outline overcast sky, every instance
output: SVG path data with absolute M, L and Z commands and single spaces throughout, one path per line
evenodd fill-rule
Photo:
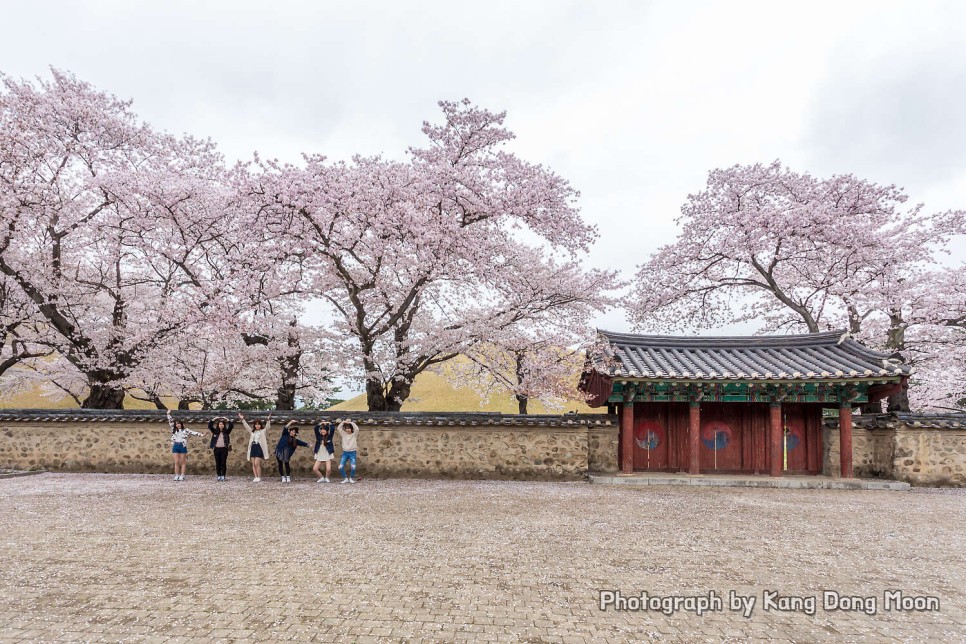
M 794 168 L 821 175 L 850 172 L 877 182 L 899 184 L 932 211 L 966 206 L 966 2 L 622 2 L 618 1 L 362 2 L 45 1 L 4 2 L 0 30 L 0 72 L 19 77 L 45 76 L 50 65 L 61 68 L 133 102 L 136 113 L 160 129 L 212 137 L 230 160 L 248 158 L 254 152 L 296 162 L 303 150 L 343 159 L 355 153 L 401 157 L 407 146 L 422 142 L 421 121 L 439 119 L 437 100 L 467 98 L 493 110 L 508 110 L 508 126 L 518 135 L 513 149 L 529 161 L 547 163 L 582 192 L 582 212 L 601 232 L 590 262 L 628 273 L 657 246 L 675 239 L 674 219 L 688 193 L 700 190 L 710 168 L 781 159 Z M 619 311 L 599 320 L 603 328 L 628 330 Z M 966 249 L 958 248 L 954 261 L 966 258 Z

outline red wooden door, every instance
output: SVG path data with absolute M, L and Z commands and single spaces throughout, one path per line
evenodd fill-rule
M 791 473 L 819 473 L 821 469 L 820 461 L 821 449 L 821 408 L 817 405 L 793 404 L 782 405 L 784 438 L 783 471 Z
M 700 468 L 702 472 L 737 472 L 746 469 L 743 464 L 742 447 L 745 431 L 742 405 L 725 403 L 707 403 L 701 405 L 700 444 Z
M 666 470 L 669 466 L 669 451 L 668 414 L 667 405 L 662 403 L 639 404 L 635 409 L 634 448 L 634 470 Z

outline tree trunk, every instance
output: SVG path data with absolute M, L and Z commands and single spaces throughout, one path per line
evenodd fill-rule
M 276 410 L 295 410 L 297 383 L 301 355 L 301 351 L 292 355 L 287 356 L 279 360 L 282 372 L 282 381 L 280 386 L 277 391 L 276 404 Z
M 190 410 L 190 404 L 197 401 L 191 399 L 183 398 L 178 401 L 178 410 Z
M 87 397 L 82 404 L 82 408 L 91 409 L 123 409 L 123 404 L 125 396 L 125 392 L 123 388 L 113 385 L 101 383 L 93 383 L 90 387 L 90 391 Z
M 294 410 L 295 408 L 296 388 L 294 383 L 285 382 L 277 391 L 275 406 L 277 410 Z
M 523 391 L 523 385 L 527 375 L 527 371 L 524 364 L 525 354 L 522 350 L 515 353 L 515 373 L 518 387 Z M 518 414 L 523 415 L 528 414 L 528 396 L 524 394 L 519 393 L 515 396 L 518 402 Z
M 907 327 L 900 310 L 891 310 L 890 315 L 890 326 L 887 332 L 887 339 L 886 346 L 894 352 L 894 356 L 904 360 L 901 352 L 905 350 L 905 338 L 904 333 Z M 901 391 L 888 397 L 887 406 L 887 412 L 899 411 L 904 412 L 910 411 L 908 392 L 908 380 L 903 382 Z
M 904 381 L 901 391 L 888 397 L 887 404 L 887 412 L 906 412 L 910 411 L 910 406 L 908 392 L 908 383 Z
M 411 392 L 411 384 L 412 378 L 406 377 L 394 379 L 390 388 L 386 401 L 386 411 L 399 412 L 403 403 L 409 396 Z
M 387 411 L 386 404 L 386 398 L 381 379 L 370 379 L 366 381 L 366 390 L 368 411 Z
M 276 410 L 295 410 L 297 386 L 302 354 L 299 344 L 299 339 L 294 330 L 297 322 L 294 318 L 289 325 L 291 327 L 287 336 L 287 345 L 289 352 L 277 359 L 281 370 L 281 385 L 277 391 L 276 404 Z

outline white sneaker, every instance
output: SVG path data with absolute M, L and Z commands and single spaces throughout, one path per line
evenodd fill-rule
M 291 478 L 290 476 L 286 476 L 284 482 L 288 483 L 291 482 Z
M 173 480 L 176 481 L 180 480 L 180 476 L 175 474 Z
M 262 481 L 261 478 L 255 477 L 257 478 L 253 478 L 253 483 L 259 483 Z
M 317 481 L 317 483 L 322 483 L 327 481 L 327 479 L 323 478 L 319 478 Z
M 345 484 L 349 483 L 349 479 L 348 478 L 344 478 L 341 482 L 341 484 Z
M 351 484 L 355 484 L 356 483 L 355 479 L 350 477 L 349 480 L 349 481 Z
M 329 483 L 331 482 L 329 478 L 328 477 L 324 477 L 324 479 L 323 479 L 325 483 Z

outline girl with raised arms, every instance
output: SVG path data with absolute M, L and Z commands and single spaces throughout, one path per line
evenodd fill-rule
M 212 435 L 209 447 L 213 450 L 216 467 L 216 472 L 217 480 L 222 481 L 226 480 L 228 454 L 230 450 L 230 434 L 235 424 L 226 417 L 216 417 L 208 422 L 208 428 Z
M 309 446 L 306 442 L 302 441 L 298 438 L 299 428 L 295 426 L 296 420 L 290 420 L 283 429 L 281 437 L 275 449 L 275 454 L 282 483 L 291 482 L 291 472 L 290 461 L 298 446 Z
M 253 421 L 254 429 L 246 421 L 243 414 L 239 411 L 238 416 L 242 423 L 245 429 L 249 431 L 250 437 L 247 454 L 247 458 L 252 463 L 253 477 L 252 483 L 259 483 L 262 481 L 261 476 L 261 469 L 262 463 L 268 452 L 267 443 L 267 433 L 270 428 L 271 422 L 271 412 L 265 424 L 259 418 Z
M 188 451 L 187 446 L 188 437 L 191 435 L 201 437 L 201 433 L 186 429 L 182 421 L 173 419 L 170 410 L 167 411 L 167 419 L 171 432 L 172 451 L 174 464 L 174 481 L 183 481 L 185 477 L 187 456 Z

